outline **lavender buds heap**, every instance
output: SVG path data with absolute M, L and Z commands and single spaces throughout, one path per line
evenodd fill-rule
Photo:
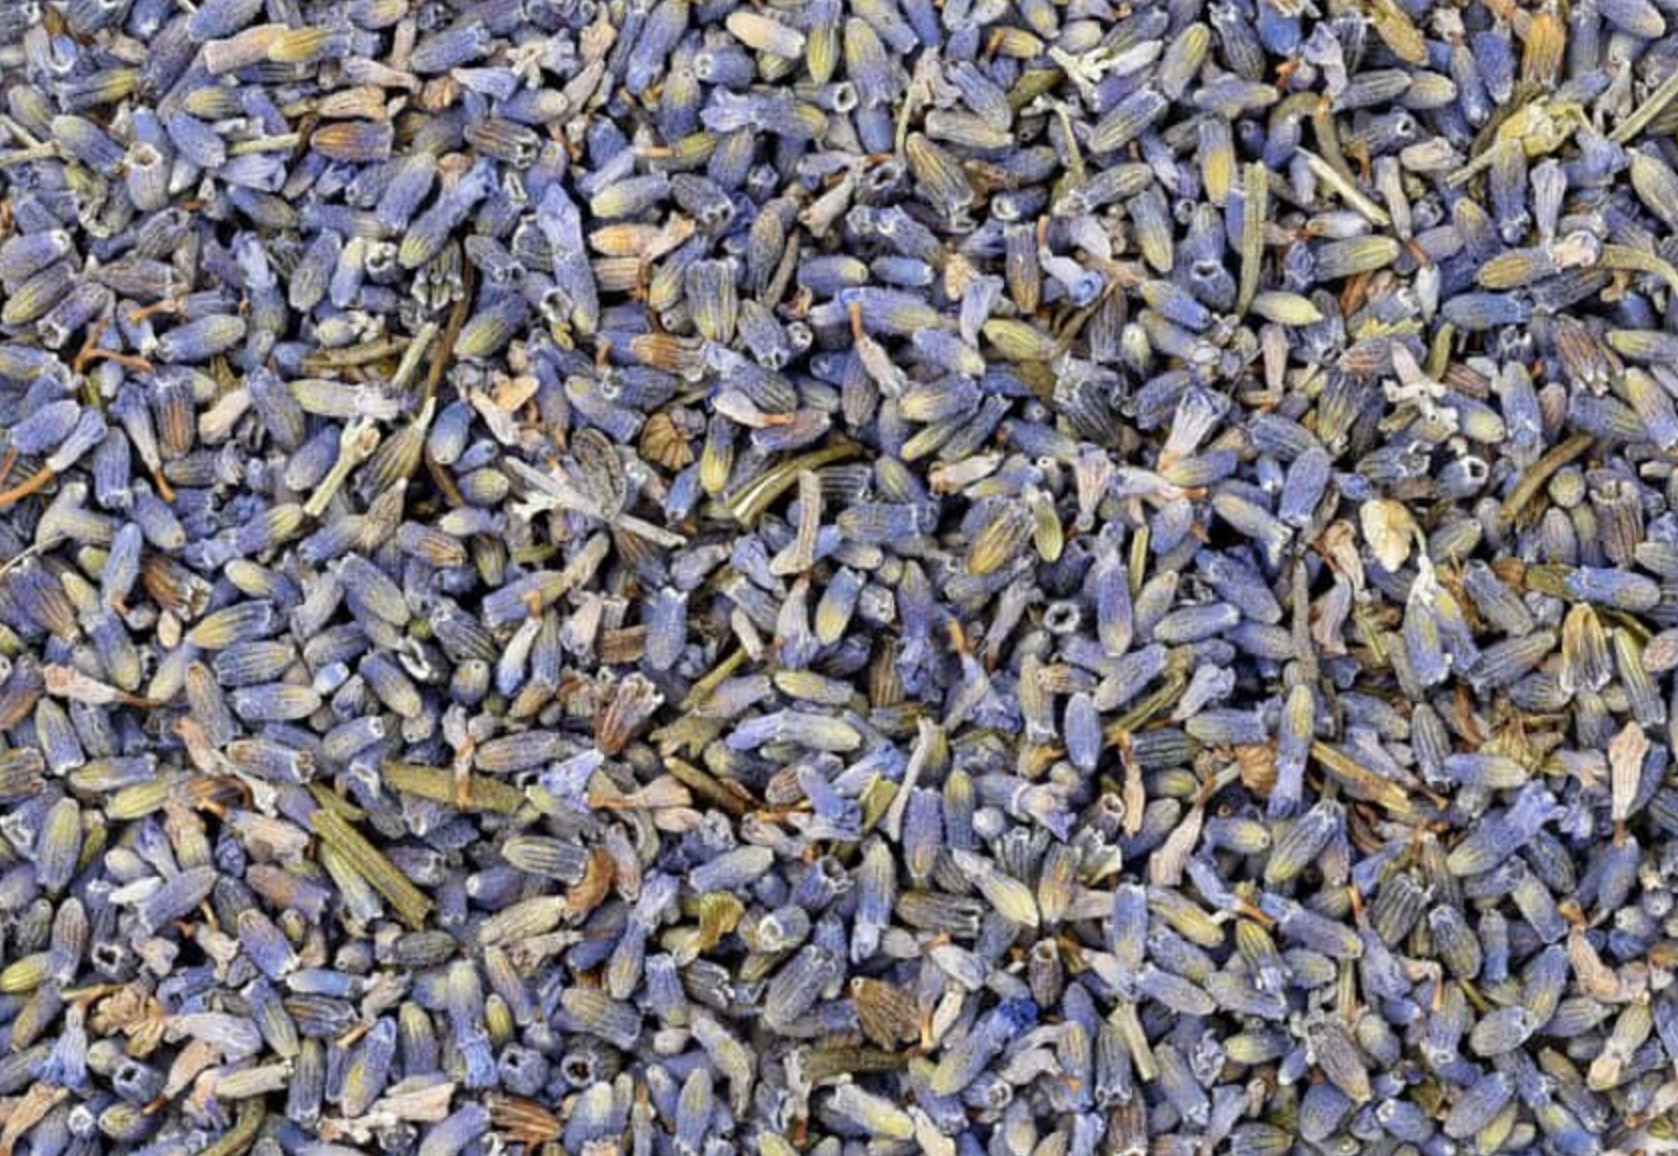
M 1678 787 L 1672 767 L 1678 639 L 1678 9 L 1678 1 L 1186 0 L 14 0 L 0 20 L 0 1154 L 782 1156 L 1597 1152 L 1678 1136 Z

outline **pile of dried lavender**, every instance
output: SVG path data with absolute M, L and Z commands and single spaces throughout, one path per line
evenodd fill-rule
M 1638 1135 L 1678 1138 L 1678 790 L 1670 769 L 1678 589 L 1678 1 L 1167 0 L 7 0 L 0 27 L 0 1154 L 466 1153 L 1077 1156 L 1099 1153 L 1599 1153 Z

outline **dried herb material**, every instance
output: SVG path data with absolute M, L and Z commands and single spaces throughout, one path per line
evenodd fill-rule
M 774 1156 L 1632 1152 L 1678 1144 L 1678 792 L 1672 781 L 1678 686 L 1678 36 L 1665 1 L 1017 0 L 10 0 L 0 4 L 0 1154 Z

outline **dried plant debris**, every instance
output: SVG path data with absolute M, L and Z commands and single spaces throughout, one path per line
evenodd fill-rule
M 1678 1140 L 1678 787 L 1672 769 L 1678 636 L 1678 33 L 1670 0 L 1139 0 L 10 0 L 0 5 L 0 1156 L 337 1156 L 341 1153 L 785 1156 L 1607 1152 Z

